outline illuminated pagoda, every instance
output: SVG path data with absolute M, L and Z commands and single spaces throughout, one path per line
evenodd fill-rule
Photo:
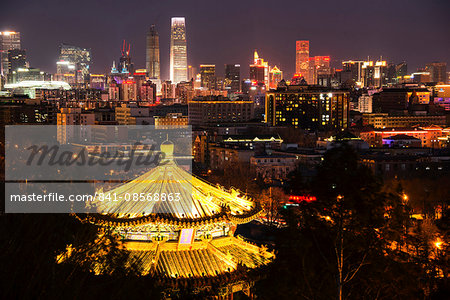
M 199 286 L 203 289 L 209 289 L 208 283 L 220 281 L 222 295 L 231 294 L 240 290 L 249 294 L 251 282 L 239 280 L 239 276 L 232 276 L 264 265 L 274 260 L 274 255 L 265 249 L 245 241 L 239 237 L 233 237 L 237 225 L 250 222 L 262 213 L 260 205 L 235 190 L 227 191 L 220 187 L 216 187 L 194 176 L 175 163 L 173 155 L 174 145 L 166 140 L 161 146 L 161 152 L 166 155 L 159 165 L 143 175 L 108 192 L 118 197 L 128 197 L 129 193 L 161 196 L 165 194 L 169 198 L 164 201 L 126 201 L 114 202 L 94 200 L 98 214 L 90 214 L 83 220 L 105 227 L 113 228 L 123 239 L 125 249 L 130 252 L 132 258 L 137 258 L 141 265 L 142 274 L 161 278 L 163 287 L 168 289 L 179 281 L 189 282 L 188 287 Z

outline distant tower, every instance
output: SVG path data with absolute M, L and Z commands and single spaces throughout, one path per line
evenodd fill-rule
M 7 31 L 3 31 L 5 32 L 0 32 L 0 74 L 5 76 L 8 72 L 10 68 L 8 58 L 8 51 L 10 50 L 21 49 L 20 33 L 19 32 Z
M 447 80 L 446 75 L 447 77 L 447 63 L 445 62 L 433 62 L 426 65 L 426 71 L 430 72 L 431 77 L 431 81 L 436 83 L 445 84 Z
M 152 25 L 147 35 L 146 52 L 146 67 L 149 78 L 160 79 L 160 56 L 159 39 L 159 35 L 156 30 L 155 25 Z
M 120 73 L 128 73 L 133 74 L 134 72 L 134 66 L 132 62 L 131 61 L 130 51 L 131 45 L 126 43 L 124 39 L 121 52 L 121 56 L 119 59 L 119 69 L 118 69 Z
M 215 65 L 208 65 L 204 64 L 206 65 L 200 65 L 201 83 L 201 87 L 207 88 L 211 90 L 216 88 L 216 80 L 217 82 L 216 74 Z
M 238 92 L 241 90 L 240 69 L 240 65 L 238 64 L 226 64 L 225 67 L 225 74 L 226 88 L 231 92 Z
M 176 84 L 183 81 L 187 81 L 187 49 L 186 34 L 185 17 L 173 17 L 171 20 L 171 31 L 170 54 L 170 79 L 172 83 Z
M 296 41 L 296 74 L 298 74 L 302 76 L 305 80 L 309 80 L 309 41 L 303 40 L 299 41 Z
M 253 64 L 250 65 L 250 80 L 252 80 L 255 84 L 259 84 L 260 83 L 265 84 L 267 88 L 269 84 L 269 66 L 267 61 L 266 61 L 258 55 L 257 51 L 255 49 L 254 53 L 254 57 Z
M 56 64 L 58 74 L 71 74 L 75 75 L 75 82 L 80 83 L 86 82 L 89 78 L 90 70 L 90 66 L 92 62 L 91 57 L 91 51 L 90 49 L 62 43 L 59 48 L 59 59 Z

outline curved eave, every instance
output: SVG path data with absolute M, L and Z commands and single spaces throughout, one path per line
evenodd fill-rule
M 141 226 L 154 224 L 174 226 L 176 228 L 197 228 L 205 225 L 226 222 L 237 224 L 245 224 L 259 217 L 263 211 L 257 204 L 255 208 L 245 214 L 238 215 L 234 215 L 230 213 L 229 209 L 223 208 L 221 212 L 207 217 L 193 219 L 189 218 L 179 218 L 166 214 L 148 214 L 150 215 L 140 217 L 127 219 L 128 218 L 117 218 L 112 215 L 94 214 L 87 214 L 84 218 L 77 215 L 77 216 L 81 221 L 90 223 L 101 226 L 105 226 L 119 228 L 139 227 Z

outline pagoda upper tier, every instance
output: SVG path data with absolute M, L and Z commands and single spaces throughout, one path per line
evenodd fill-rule
M 211 222 L 230 221 L 234 223 L 246 223 L 250 221 L 261 213 L 260 205 L 232 188 L 230 192 L 218 186 L 214 186 L 196 177 L 177 165 L 172 156 L 172 150 L 166 145 L 162 145 L 161 149 L 166 155 L 164 160 L 157 166 L 146 173 L 131 181 L 102 194 L 109 194 L 109 200 L 116 199 L 120 201 L 103 201 L 97 197 L 92 203 L 99 214 L 92 214 L 88 217 L 93 223 L 111 225 L 117 227 L 124 227 L 156 223 L 169 223 L 173 225 L 186 224 L 180 227 L 194 227 Z

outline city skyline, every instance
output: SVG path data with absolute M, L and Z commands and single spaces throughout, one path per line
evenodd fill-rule
M 26 6 L 19 17 L 13 13 L 16 4 L 7 3 L 1 13 L 0 30 L 13 30 L 21 32 L 22 48 L 26 49 L 30 65 L 48 72 L 54 72 L 54 65 L 58 55 L 58 44 L 67 43 L 92 49 L 93 62 L 92 69 L 93 73 L 104 73 L 110 69 L 112 60 L 116 59 L 123 39 L 132 42 L 132 56 L 136 67 L 145 68 L 145 50 L 146 34 L 151 24 L 156 24 L 160 35 L 161 67 L 161 78 L 169 78 L 170 18 L 177 15 L 186 17 L 188 24 L 188 64 L 196 66 L 203 64 L 216 64 L 218 74 L 223 73 L 224 64 L 242 64 L 242 75 L 248 74 L 248 68 L 254 50 L 284 71 L 287 78 L 295 72 L 295 40 L 310 40 L 310 56 L 330 55 L 333 67 L 340 66 L 341 60 L 356 59 L 366 59 L 368 55 L 373 59 L 383 58 L 396 64 L 405 60 L 413 71 L 433 61 L 441 61 L 450 63 L 447 50 L 450 43 L 445 34 L 449 24 L 443 13 L 448 4 L 443 1 L 435 1 L 424 3 L 417 3 L 413 8 L 383 1 L 378 2 L 382 7 L 370 7 L 371 15 L 367 15 L 362 5 L 350 0 L 338 7 L 332 3 L 327 2 L 323 9 L 316 4 L 308 4 L 304 9 L 310 13 L 300 21 L 291 13 L 269 3 L 256 7 L 250 3 L 241 3 L 239 11 L 222 4 L 214 5 L 202 2 L 190 6 L 180 2 L 178 6 L 158 3 L 151 4 L 152 12 L 144 18 L 139 17 L 145 9 L 135 10 L 126 21 L 117 22 L 118 14 L 107 7 L 101 14 L 93 7 L 94 14 L 89 10 L 83 18 L 89 24 L 104 19 L 98 26 L 79 24 L 79 30 L 75 30 L 64 23 L 58 23 L 60 8 L 50 7 L 55 17 L 51 21 L 30 23 L 26 17 L 43 8 L 31 5 Z M 74 10 L 64 18 L 70 21 L 83 6 L 82 0 L 76 7 L 69 3 L 68 7 Z M 320 15 L 328 18 L 326 22 L 312 22 L 313 17 Z M 243 15 L 251 9 L 261 13 L 252 14 L 248 19 Z M 141 1 L 133 1 L 132 5 L 138 5 L 143 8 L 148 5 Z M 423 20 L 420 25 L 406 21 L 414 18 Z M 231 18 L 241 19 L 238 25 L 226 21 Z M 351 17 L 347 18 L 338 12 L 348 11 Z M 271 22 L 262 22 L 266 17 L 270 17 Z M 293 9 L 301 4 L 290 3 Z M 408 24 L 408 30 L 404 31 L 404 24 Z M 432 18 L 426 11 L 433 12 Z M 329 26 L 333 22 L 339 26 Z M 433 46 L 438 40 L 440 45 Z M 46 0 L 50 5 L 53 0 Z

